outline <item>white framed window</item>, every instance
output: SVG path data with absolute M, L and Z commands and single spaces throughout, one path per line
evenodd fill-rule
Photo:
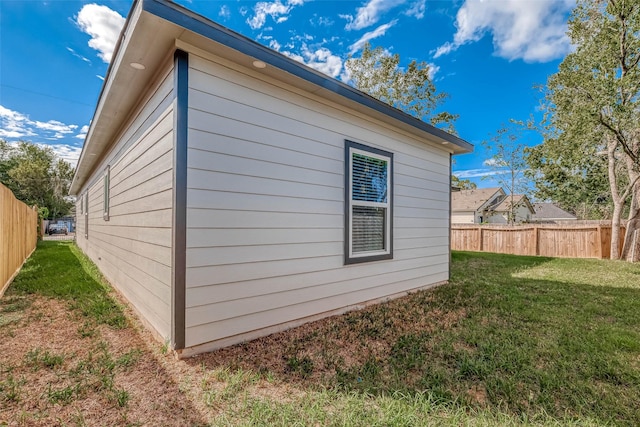
M 103 203 L 103 218 L 105 221 L 109 221 L 109 203 L 110 193 L 110 167 L 109 164 L 106 168 L 104 175 L 104 180 Z
M 392 153 L 347 140 L 345 144 L 345 264 L 373 261 L 393 258 L 393 215 L 392 210 L 393 206 L 393 157 Z

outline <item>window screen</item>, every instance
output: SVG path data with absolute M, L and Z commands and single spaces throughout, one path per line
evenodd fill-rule
M 345 264 L 392 258 L 392 203 L 392 153 L 387 152 L 350 141 L 346 141 L 345 148 L 345 251 Z

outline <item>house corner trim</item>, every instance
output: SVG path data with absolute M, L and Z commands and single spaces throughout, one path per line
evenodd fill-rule
M 172 307 L 171 330 L 171 345 L 174 350 L 180 350 L 185 348 L 186 273 L 186 246 L 187 182 L 188 90 L 188 75 L 189 71 L 188 54 L 181 50 L 176 50 L 174 56 L 174 85 L 176 102 L 175 106 L 174 119 L 173 209 L 172 240 Z

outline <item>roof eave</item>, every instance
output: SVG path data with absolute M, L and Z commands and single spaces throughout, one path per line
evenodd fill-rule
M 402 122 L 431 135 L 439 139 L 442 145 L 451 144 L 451 151 L 455 154 L 469 153 L 473 151 L 473 145 L 457 136 L 422 121 L 367 94 L 278 52 L 254 41 L 168 0 L 142 0 L 144 10 L 215 42 L 219 43 L 276 68 L 284 71 L 324 89 Z
M 168 0 L 135 0 L 118 40 L 98 101 L 70 189 L 70 194 L 78 194 L 102 158 L 123 124 L 127 113 L 135 101 L 135 92 L 128 87 L 142 87 L 151 77 L 141 77 L 125 63 L 138 60 L 136 55 L 147 55 L 147 49 L 130 48 L 135 32 L 140 37 L 147 38 L 138 27 L 139 21 L 156 17 L 171 25 L 172 32 L 155 30 L 151 50 L 165 49 L 169 53 L 169 46 L 175 47 L 175 42 L 180 32 L 187 30 L 205 38 L 256 59 L 317 87 L 316 92 L 338 97 L 365 108 L 371 114 L 392 122 L 397 126 L 426 137 L 430 141 L 441 144 L 443 150 L 456 154 L 473 152 L 473 145 L 464 140 L 441 129 L 437 128 L 335 79 L 279 53 Z M 129 86 L 125 89 L 112 89 L 122 87 L 126 82 Z M 132 84 L 131 79 L 137 79 L 138 84 Z M 148 64 L 147 68 L 152 69 L 154 65 Z

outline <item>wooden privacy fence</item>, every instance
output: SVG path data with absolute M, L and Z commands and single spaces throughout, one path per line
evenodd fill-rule
M 451 250 L 479 251 L 521 255 L 535 255 L 553 257 L 584 258 L 610 258 L 611 230 L 611 225 L 521 225 L 517 226 L 467 225 L 453 224 L 451 228 Z M 620 248 L 622 248 L 625 229 L 621 227 L 621 237 Z
M 37 210 L 28 206 L 15 198 L 14 194 L 6 187 L 0 183 L 0 298 L 24 262 L 35 249 L 37 242 L 37 223 L 38 217 Z

